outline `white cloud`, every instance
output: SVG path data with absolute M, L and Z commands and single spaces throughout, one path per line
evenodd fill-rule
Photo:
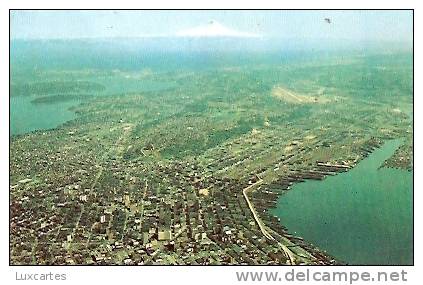
M 180 31 L 176 33 L 176 36 L 181 37 L 261 37 L 257 34 L 239 31 L 229 28 L 213 20 L 210 20 L 209 24 L 196 27 Z

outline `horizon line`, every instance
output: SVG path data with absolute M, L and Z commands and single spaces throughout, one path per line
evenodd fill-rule
M 354 42 L 384 42 L 407 43 L 412 43 L 415 41 L 412 39 L 366 39 L 366 40 L 347 38 L 325 37 L 311 37 L 307 38 L 297 37 L 286 37 L 272 36 L 270 35 L 253 37 L 233 36 L 229 35 L 213 36 L 193 36 L 171 35 L 141 35 L 139 36 L 121 36 L 99 37 L 65 37 L 61 38 L 57 37 L 46 38 L 42 37 L 10 37 L 9 41 L 15 40 L 26 41 L 33 41 L 56 40 L 61 41 L 84 40 L 106 40 L 125 39 L 129 40 L 134 39 L 200 39 L 204 40 L 224 38 L 226 39 L 249 40 L 269 40 L 273 39 L 278 40 L 334 40 Z

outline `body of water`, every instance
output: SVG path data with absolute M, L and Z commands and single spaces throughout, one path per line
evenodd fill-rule
M 76 117 L 75 113 L 68 109 L 76 105 L 81 101 L 75 100 L 61 102 L 42 104 L 35 104 L 30 101 L 38 97 L 31 96 L 16 96 L 10 98 L 10 135 L 14 135 L 23 134 L 37 130 L 45 130 L 54 128 Z
M 281 219 L 281 223 L 288 228 L 290 232 L 302 237 L 338 259 L 349 264 L 360 265 L 382 264 L 387 265 L 407 265 L 413 263 L 413 213 L 412 202 L 413 192 L 412 173 L 404 170 L 379 168 L 383 161 L 390 157 L 401 144 L 401 140 L 393 140 L 387 142 L 348 172 L 329 177 L 322 181 L 309 180 L 305 182 L 294 185 L 291 190 L 279 198 L 278 207 L 272 212 Z
M 76 118 L 76 114 L 70 110 L 71 107 L 76 106 L 82 102 L 82 99 L 61 101 L 57 102 L 37 103 L 33 103 L 30 101 L 43 96 L 11 96 L 10 101 L 10 136 L 28 133 L 37 130 L 46 130 L 55 128 L 70 120 Z M 165 82 L 143 81 L 131 79 L 120 78 L 110 78 L 112 79 L 93 80 L 106 86 L 105 92 L 99 92 L 92 96 L 118 96 L 123 93 L 139 92 L 158 91 L 173 87 L 176 85 Z M 86 99 L 91 99 L 88 95 Z M 49 94 L 44 95 L 48 96 Z

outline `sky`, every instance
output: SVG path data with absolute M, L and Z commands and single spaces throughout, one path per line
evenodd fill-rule
M 412 11 L 322 11 L 286 11 L 169 11 L 126 11 L 122 10 L 114 11 L 66 11 L 62 10 L 54 11 L 11 11 L 11 39 L 61 39 L 84 38 L 143 37 L 200 37 L 204 36 L 251 37 L 298 39 L 317 39 L 324 38 L 359 41 L 412 41 L 413 23 Z M 330 23 L 324 19 L 330 19 Z

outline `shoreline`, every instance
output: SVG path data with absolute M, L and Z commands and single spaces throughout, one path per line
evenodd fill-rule
M 290 230 L 284 226 L 279 217 L 271 212 L 277 209 L 279 199 L 296 184 L 310 180 L 319 181 L 323 181 L 326 177 L 348 172 L 352 170 L 367 158 L 368 154 L 373 153 L 374 150 L 378 150 L 386 143 L 393 140 L 402 140 L 400 144 L 395 149 L 394 153 L 404 144 L 404 138 L 392 138 L 394 139 L 383 140 L 376 144 L 372 144 L 369 148 L 365 147 L 366 154 L 362 157 L 353 165 L 349 167 L 339 166 L 332 167 L 333 172 L 322 172 L 314 171 L 310 173 L 310 171 L 303 173 L 297 173 L 293 175 L 289 175 L 285 178 L 280 179 L 277 183 L 272 184 L 270 187 L 266 187 L 267 196 L 270 195 L 270 199 L 259 206 L 258 210 L 263 213 L 262 220 L 264 220 L 268 227 L 278 229 L 279 232 L 283 232 L 291 241 L 300 243 L 301 247 L 307 248 L 310 251 L 324 260 L 327 258 L 333 259 L 336 263 L 336 265 L 348 265 L 347 263 L 340 260 L 336 257 L 332 256 L 325 250 L 320 249 L 319 247 L 312 244 L 299 235 L 290 233 Z M 322 167 L 330 167 L 321 163 L 317 163 L 317 166 Z M 399 166 L 394 169 L 405 171 L 407 171 Z M 395 154 L 391 154 L 386 160 L 390 159 Z M 382 167 L 387 168 L 382 161 Z M 278 183 L 281 187 L 274 185 Z M 262 197 L 258 197 L 257 199 L 262 199 Z

